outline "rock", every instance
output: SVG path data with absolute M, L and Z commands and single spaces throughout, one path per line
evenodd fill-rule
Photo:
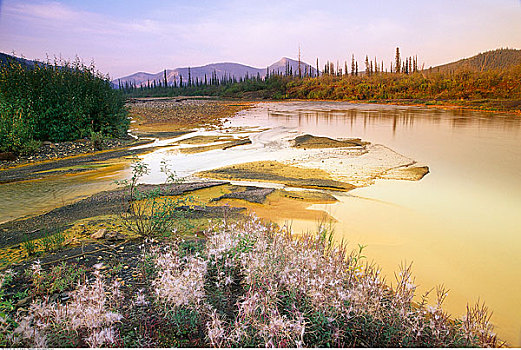
M 90 236 L 91 238 L 96 239 L 100 239 L 104 238 L 106 231 L 106 229 L 104 228 L 102 228 L 95 233 Z
M 16 155 L 14 153 L 10 152 L 3 152 L 1 153 L 0 154 L 0 160 L 3 161 L 13 161 L 17 159 Z
M 52 142 L 49 141 L 45 141 L 41 143 L 43 144 L 41 145 L 48 146 L 52 145 Z
M 20 300 L 16 303 L 16 307 L 19 307 L 24 306 L 30 303 L 32 299 L 33 298 L 29 296 L 27 297 L 26 297 Z
M 122 240 L 126 239 L 126 236 L 118 232 L 114 231 L 109 231 L 105 236 L 106 239 L 111 241 L 115 241 Z

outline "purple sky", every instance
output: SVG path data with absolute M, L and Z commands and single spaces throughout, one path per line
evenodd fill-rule
M 303 60 L 313 64 L 318 57 L 322 65 L 327 60 L 344 62 L 354 54 L 361 65 L 367 55 L 389 65 L 394 56 L 395 47 L 400 47 L 403 56 L 418 55 L 419 61 L 427 67 L 445 63 L 485 51 L 502 47 L 521 48 L 521 4 L 519 0 L 434 0 L 426 1 L 410 0 L 340 1 L 302 1 L 187 0 L 118 1 L 94 0 L 88 1 L 0 0 L 0 51 L 24 56 L 30 59 L 45 59 L 46 55 L 72 59 L 77 55 L 88 63 L 93 59 L 98 69 L 114 78 L 140 71 L 157 72 L 165 68 L 201 65 L 218 62 L 236 62 L 263 68 L 284 56 L 295 58 L 300 44 Z

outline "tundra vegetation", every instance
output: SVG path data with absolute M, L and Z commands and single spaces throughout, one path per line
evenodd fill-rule
M 90 275 L 77 269 L 75 274 L 66 274 L 67 265 L 59 265 L 53 269 L 54 278 L 36 261 L 27 272 L 31 282 L 27 292 L 33 299 L 28 309 L 14 314 L 9 312 L 19 296 L 4 294 L 12 278 L 12 271 L 2 272 L 1 341 L 3 346 L 49 347 L 91 346 L 144 347 L 378 347 L 439 347 L 496 346 L 500 345 L 492 330 L 486 308 L 482 304 L 470 308 L 462 319 L 451 319 L 441 308 L 447 292 L 439 287 L 430 305 L 426 294 L 418 300 L 414 299 L 416 287 L 409 266 L 403 266 L 394 284 L 389 285 L 381 278 L 379 268 L 364 261 L 362 248 L 349 252 L 346 247 L 332 244 L 331 231 L 322 225 L 314 235 L 294 236 L 286 229 L 251 218 L 235 222 L 219 221 L 205 231 L 205 240 L 164 240 L 148 241 L 142 246 L 143 288 L 124 293 L 121 282 L 103 273 L 103 264 L 95 265 Z M 50 298 L 50 286 L 55 289 L 70 290 L 65 300 Z
M 139 288 L 129 288 L 115 273 L 124 268 L 119 265 L 109 268 L 103 263 L 80 267 L 80 259 L 66 259 L 51 266 L 36 260 L 24 271 L 9 269 L 0 272 L 0 345 L 6 347 L 346 347 L 494 347 L 503 345 L 494 334 L 487 308 L 482 303 L 469 307 L 463 318 L 453 319 L 442 308 L 447 293 L 441 286 L 432 293 L 415 297 L 416 287 L 410 266 L 403 266 L 392 283 L 383 279 L 378 267 L 365 261 L 362 247 L 352 250 L 348 247 L 334 242 L 332 230 L 323 224 L 313 233 L 296 236 L 289 229 L 249 216 L 242 219 L 222 218 L 214 221 L 202 234 L 187 236 L 179 224 L 184 218 L 178 210 L 190 210 L 191 201 L 165 200 L 160 191 L 141 192 L 137 183 L 147 168 L 137 164 L 132 178 L 125 183 L 129 193 L 124 199 L 127 209 L 122 218 L 128 228 L 139 236 Z M 79 62 L 47 64 L 25 67 L 18 61 L 0 67 L 0 151 L 26 152 L 41 140 L 69 140 L 98 133 L 116 136 L 126 133 L 128 122 L 121 92 L 113 89 L 107 79 Z M 389 98 L 399 95 L 404 88 L 431 96 L 437 89 L 453 97 L 468 86 L 458 87 L 458 73 L 451 77 L 427 75 L 419 71 L 356 75 L 337 74 L 329 70 L 319 77 L 272 75 L 267 79 L 254 78 L 235 83 L 210 85 L 216 94 L 244 96 L 247 91 L 263 91 L 270 97 L 341 98 L 382 96 Z M 519 94 L 519 86 L 509 78 L 521 75 L 519 67 L 508 71 L 471 74 L 464 79 L 469 84 L 496 84 L 495 97 L 509 90 L 512 95 Z M 61 248 L 65 237 L 55 234 L 42 238 L 43 249 L 48 253 Z M 201 85 L 165 87 L 156 88 L 168 93 L 197 94 Z M 36 252 L 33 242 L 28 240 L 22 244 L 30 256 Z M 129 88 L 127 94 L 137 94 L 139 89 Z M 368 94 L 355 95 L 360 88 Z

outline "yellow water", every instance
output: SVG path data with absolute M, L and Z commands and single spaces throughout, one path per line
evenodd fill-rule
M 114 181 L 115 179 L 123 179 L 128 176 L 128 161 L 118 162 L 108 161 L 105 167 L 84 172 L 65 175 L 50 176 L 39 180 L 24 181 L 0 184 L 0 223 L 16 219 L 24 216 L 42 214 L 55 208 L 70 204 L 93 194 L 106 190 L 118 188 Z

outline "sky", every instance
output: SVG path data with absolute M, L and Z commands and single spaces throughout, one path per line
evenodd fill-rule
M 141 71 L 153 73 L 168 69 L 222 62 L 235 62 L 263 68 L 285 57 L 296 58 L 300 46 L 302 60 L 314 65 L 318 57 L 321 68 L 326 61 L 349 61 L 353 53 L 361 67 L 366 55 L 388 66 L 393 59 L 396 47 L 400 48 L 403 57 L 417 55 L 420 66 L 423 62 L 426 68 L 502 47 L 521 49 L 521 0 L 374 0 L 370 1 L 334 0 L 323 1 L 293 0 L 269 0 L 259 1 L 237 0 L 110 0 L 77 0 L 63 1 L 33 0 L 0 0 L 0 51 L 32 59 L 44 59 L 55 56 L 73 60 L 76 55 L 87 63 L 94 62 L 99 70 L 115 78 Z

